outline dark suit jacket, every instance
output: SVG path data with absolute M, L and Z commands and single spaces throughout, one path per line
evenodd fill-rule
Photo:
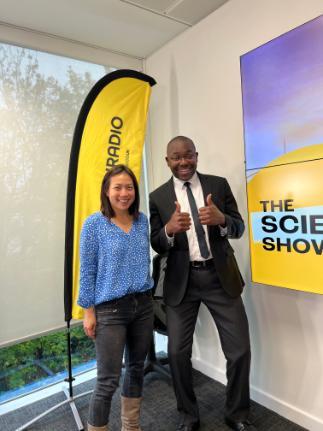
M 164 297 L 167 305 L 176 306 L 182 301 L 187 287 L 189 272 L 189 248 L 186 232 L 175 234 L 174 247 L 169 246 L 165 233 L 165 226 L 175 209 L 176 196 L 173 183 L 173 178 L 150 194 L 150 208 L 151 242 L 152 248 L 159 254 L 168 253 L 164 284 Z M 236 202 L 229 185 L 226 179 L 218 176 L 204 175 L 198 173 L 203 191 L 205 201 L 208 194 L 212 194 L 213 201 L 224 214 L 228 231 L 227 236 L 221 237 L 219 226 L 208 226 L 208 231 L 211 251 L 214 259 L 214 264 L 222 286 L 230 296 L 235 297 L 241 295 L 244 283 L 234 256 L 234 252 L 227 238 L 240 238 L 244 231 L 244 223 L 238 210 Z

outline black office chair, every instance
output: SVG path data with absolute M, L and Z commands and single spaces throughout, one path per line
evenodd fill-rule
M 155 347 L 155 341 L 154 332 L 167 336 L 166 313 L 166 307 L 163 298 L 163 293 L 164 273 L 167 261 L 167 256 L 156 255 L 153 259 L 153 272 L 152 276 L 154 281 L 153 296 L 154 324 L 153 333 L 149 351 L 147 357 L 145 367 L 145 375 L 152 371 L 156 371 L 171 379 L 169 368 L 167 367 L 168 363 L 168 356 L 157 358 Z

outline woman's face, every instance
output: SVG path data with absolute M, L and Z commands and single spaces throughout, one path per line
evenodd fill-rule
M 131 178 L 128 174 L 123 172 L 123 173 L 111 177 L 110 184 L 108 190 L 106 194 L 110 201 L 111 206 L 116 213 L 122 211 L 128 211 L 129 207 L 131 206 L 135 199 L 135 190 L 133 182 Z

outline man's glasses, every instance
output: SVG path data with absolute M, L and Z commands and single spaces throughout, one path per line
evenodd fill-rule
M 191 161 L 195 159 L 196 155 L 194 154 L 187 154 L 189 155 L 181 156 L 176 156 L 170 157 L 170 160 L 174 162 L 178 162 L 182 160 L 185 161 Z

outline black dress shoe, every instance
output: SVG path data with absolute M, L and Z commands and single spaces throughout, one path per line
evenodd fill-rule
M 177 431 L 196 431 L 198 430 L 200 426 L 200 421 L 189 424 L 185 424 L 181 423 L 176 430 Z
M 225 423 L 232 429 L 236 431 L 257 431 L 257 429 L 249 420 L 235 421 L 232 420 L 228 418 L 225 418 Z

